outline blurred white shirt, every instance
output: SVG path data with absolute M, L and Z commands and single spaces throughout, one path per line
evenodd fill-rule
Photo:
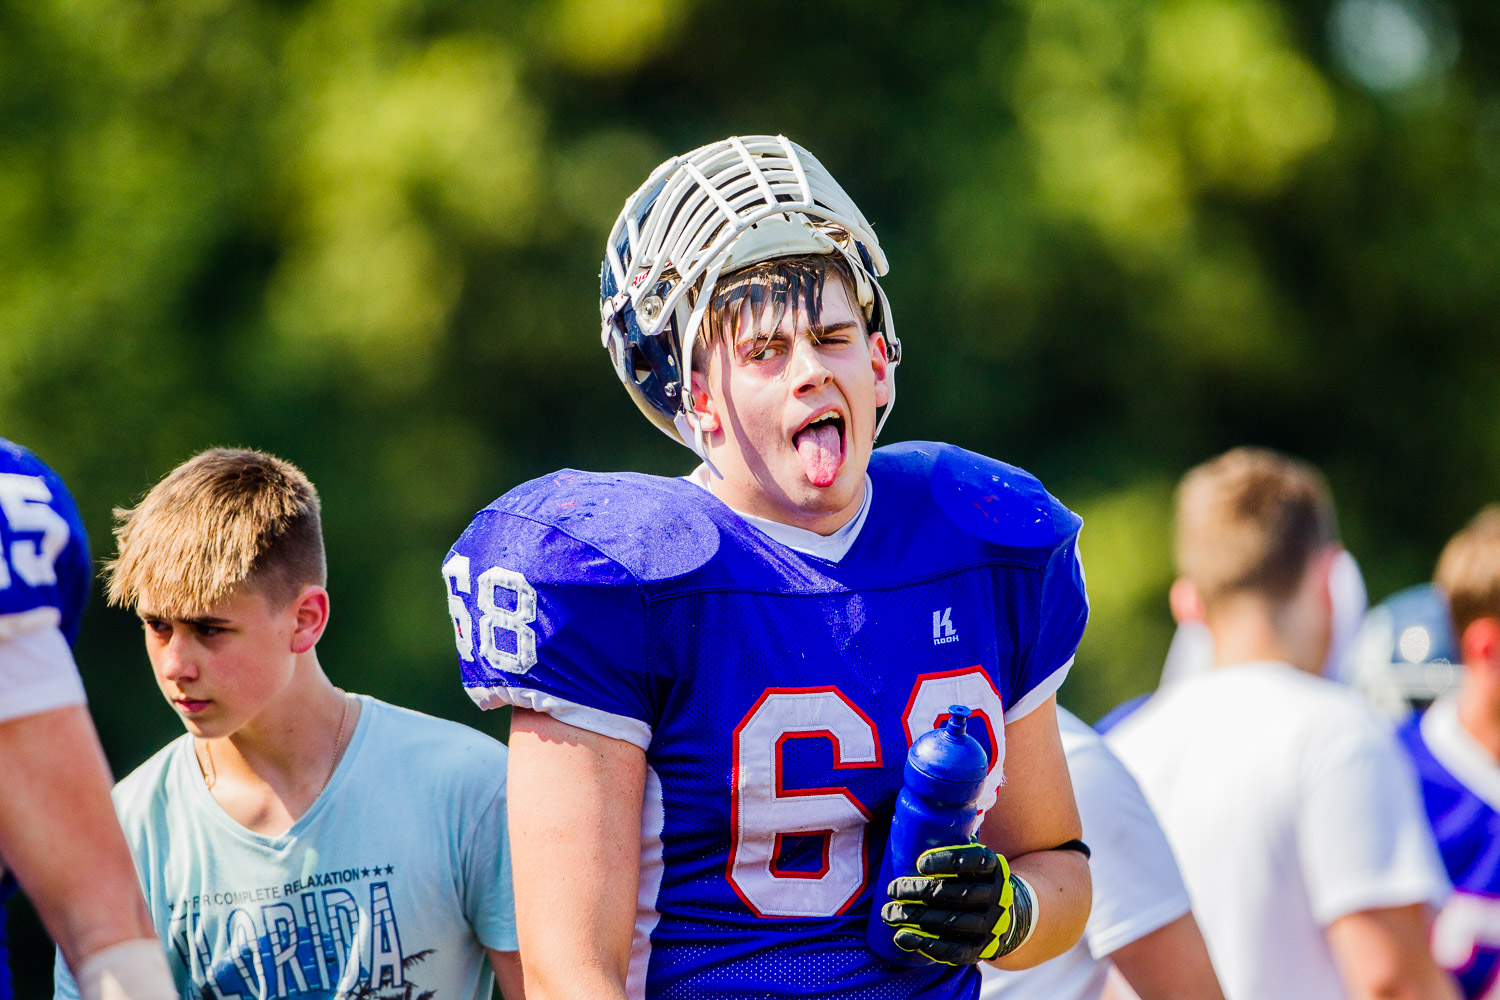
M 1354 691 L 1281 663 L 1263 662 L 1221 668 L 1158 693 L 1108 735 L 1109 744 L 1135 776 L 1168 836 L 1193 902 L 1193 908 L 1228 1000 L 1323 1000 L 1346 995 L 1324 932 L 1335 919 L 1363 910 L 1441 901 L 1449 888 L 1422 807 L 1416 778 L 1388 727 Z
M 1166 838 L 1134 779 L 1096 733 L 1068 711 L 1058 708 L 1058 725 L 1080 813 L 1085 841 L 1092 850 L 1093 907 L 1082 940 L 1060 956 L 1023 972 L 1006 972 L 982 963 L 981 1000 L 1095 1000 L 1101 994 L 1110 966 L 1108 955 L 1190 912 L 1190 901 Z

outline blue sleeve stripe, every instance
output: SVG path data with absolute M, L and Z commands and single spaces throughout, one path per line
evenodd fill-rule
M 1023 718 L 1039 707 L 1061 687 L 1074 662 L 1074 657 L 1069 659 L 1028 692 L 1016 703 L 1004 712 L 1004 720 L 1007 725 Z
M 649 748 L 652 737 L 652 727 L 640 720 L 576 703 L 539 690 L 501 685 L 487 686 L 465 686 L 469 696 L 481 708 L 486 710 L 508 705 L 545 713 L 562 723 L 635 745 L 644 750 Z

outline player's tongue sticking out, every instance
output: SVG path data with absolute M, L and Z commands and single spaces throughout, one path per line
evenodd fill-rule
M 794 442 L 807 479 L 816 487 L 827 487 L 833 484 L 843 459 L 842 423 L 833 419 L 815 423 L 805 428 L 794 437 Z

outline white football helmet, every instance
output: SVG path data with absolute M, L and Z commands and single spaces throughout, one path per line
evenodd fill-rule
M 901 353 L 885 295 L 877 280 L 889 267 L 872 229 L 852 200 L 811 153 L 781 136 L 745 136 L 716 142 L 662 163 L 627 201 L 611 232 L 601 272 L 602 337 L 617 374 L 642 412 L 659 428 L 706 459 L 701 429 L 692 415 L 689 374 L 700 327 L 720 277 L 764 260 L 803 254 L 842 254 L 855 278 L 857 299 L 871 331 L 884 334 L 890 366 L 898 365 Z M 878 437 L 896 396 L 892 378 L 890 399 L 875 429 Z

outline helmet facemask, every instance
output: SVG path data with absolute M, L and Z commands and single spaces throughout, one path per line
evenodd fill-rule
M 812 155 L 779 135 L 727 139 L 663 163 L 628 201 L 611 234 L 601 274 L 602 337 L 618 376 L 644 414 L 658 427 L 708 461 L 702 431 L 694 415 L 690 393 L 692 357 L 720 278 L 765 260 L 800 255 L 840 254 L 847 262 L 870 335 L 883 334 L 892 367 L 900 361 L 900 344 L 894 334 L 888 303 L 876 279 L 888 269 L 872 229 L 849 198 Z M 894 379 L 890 398 L 876 426 L 877 436 L 894 403 Z

